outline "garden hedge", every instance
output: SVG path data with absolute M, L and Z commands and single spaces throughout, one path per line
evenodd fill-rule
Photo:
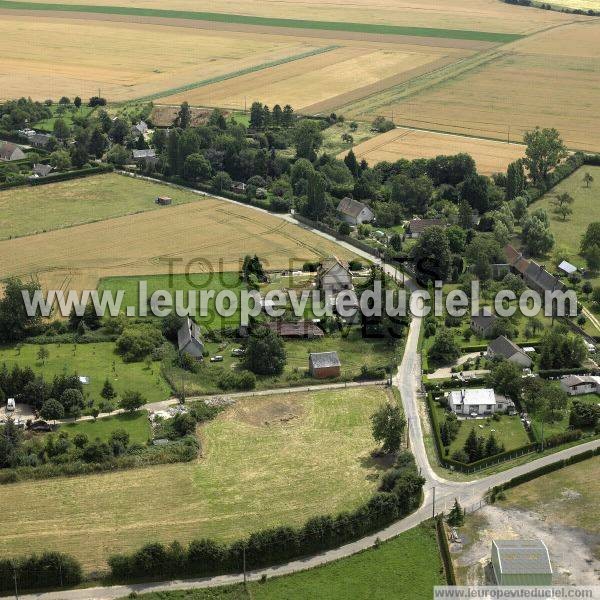
M 446 577 L 447 585 L 456 586 L 456 576 L 447 538 L 444 522 L 443 515 L 438 515 L 436 518 L 436 527 L 438 543 Z
M 110 165 L 103 165 L 105 164 L 94 167 L 90 167 L 77 170 L 57 173 L 51 173 L 50 175 L 29 180 L 29 184 L 33 186 L 42 185 L 61 181 L 65 181 L 113 171 L 113 167 Z

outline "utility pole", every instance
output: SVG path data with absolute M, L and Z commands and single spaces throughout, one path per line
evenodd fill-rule
M 15 593 L 15 600 L 19 600 L 18 589 L 18 581 L 16 564 L 13 562 L 14 577 Z
M 436 489 L 434 485 L 433 490 L 433 498 L 432 511 L 432 515 L 434 519 L 436 515 L 435 510 L 435 499 Z
M 244 544 L 243 551 L 243 581 L 245 587 L 246 585 L 247 580 L 246 571 L 246 548 Z

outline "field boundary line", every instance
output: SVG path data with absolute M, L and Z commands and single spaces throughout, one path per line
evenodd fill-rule
M 245 68 L 238 71 L 227 73 L 196 82 L 191 83 L 129 100 L 125 103 L 136 102 L 147 102 L 199 88 L 256 72 L 329 52 L 340 48 L 343 46 L 335 45 L 325 46 L 314 50 L 276 60 Z
M 74 12 L 97 13 L 166 18 L 175 18 L 237 24 L 288 28 L 354 32 L 389 35 L 411 35 L 419 37 L 429 37 L 503 43 L 521 39 L 526 36 L 521 34 L 490 32 L 483 31 L 389 25 L 348 22 L 304 20 L 221 13 L 113 6 L 67 4 L 53 3 L 32 3 L 15 0 L 0 0 L 0 8 L 27 10 L 51 10 L 65 12 Z

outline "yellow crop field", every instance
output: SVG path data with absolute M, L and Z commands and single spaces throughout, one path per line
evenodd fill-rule
M 199 195 L 197 201 L 142 213 L 125 216 L 0 242 L 0 278 L 10 275 L 38 276 L 43 286 L 55 289 L 94 289 L 100 276 L 137 275 L 168 273 L 171 263 L 173 272 L 204 272 L 211 268 L 218 271 L 237 270 L 245 254 L 258 254 L 266 268 L 288 268 L 291 260 L 297 269 L 305 262 L 334 254 L 349 259 L 353 254 L 301 227 L 265 213 L 260 213 L 247 207 Z M 145 197 L 155 192 L 146 182 L 137 181 L 139 193 Z
M 176 539 L 183 543 L 206 537 L 226 541 L 240 539 L 252 532 L 276 525 L 299 526 L 313 516 L 354 509 L 373 492 L 378 471 L 370 453 L 376 445 L 371 436 L 369 416 L 387 399 L 387 392 L 378 385 L 364 388 L 244 398 L 199 430 L 203 452 L 202 457 L 189 463 L 165 465 L 105 474 L 19 483 L 2 486 L 3 509 L 0 513 L 0 551 L 3 557 L 50 550 L 67 552 L 80 560 L 87 571 L 104 568 L 109 554 L 134 550 L 146 543 L 161 541 L 168 543 Z
M 357 89 L 361 89 L 391 78 L 396 79 L 404 73 L 410 74 L 419 68 L 429 66 L 436 61 L 442 60 L 445 53 L 439 48 L 423 46 L 405 48 L 401 45 L 391 45 L 381 48 L 374 45 L 350 45 L 326 53 L 271 68 L 161 99 L 166 103 L 176 104 L 186 100 L 192 105 L 243 108 L 248 101 L 259 100 L 269 105 L 289 103 L 299 110 L 314 112 L 313 106 L 333 98 L 339 103 L 340 98 Z M 460 51 L 452 51 L 453 56 L 460 55 Z
M 290 36 L 268 36 L 249 33 L 134 23 L 71 19 L 64 16 L 50 18 L 34 13 L 35 18 L 5 12 L 0 19 L 0 40 L 11 51 L 3 54 L 0 75 L 0 100 L 24 96 L 40 100 L 78 95 L 84 98 L 100 93 L 112 101 L 132 99 L 224 74 L 311 51 L 321 46 L 319 41 Z
M 415 92 L 403 95 L 400 89 L 395 96 L 391 91 L 377 98 L 373 97 L 344 109 L 344 115 L 371 119 L 376 114 L 393 115 L 398 124 L 492 138 L 520 141 L 524 132 L 537 126 L 558 128 L 569 148 L 596 151 L 600 150 L 600 123 L 596 117 L 599 96 L 600 66 L 600 22 L 596 19 L 551 30 L 511 44 L 495 52 L 490 59 L 481 61 L 471 68 Z
M 278 18 L 402 25 L 409 26 L 519 33 L 528 33 L 571 20 L 572 16 L 550 11 L 544 11 L 511 5 L 497 0 L 438 0 L 433 4 L 425 0 L 369 0 L 349 3 L 344 0 L 332 0 L 325 2 L 318 0 L 280 0 L 276 2 L 269 0 L 213 0 L 207 5 L 200 5 L 194 0 L 170 0 L 167 7 L 171 10 L 200 11 Z M 62 0 L 66 4 L 110 5 L 164 9 L 166 4 L 159 0 Z M 598 0 L 579 0 L 587 4 Z M 43 3 L 49 0 L 36 0 Z
M 492 140 L 479 139 L 449 134 L 403 128 L 398 128 L 377 136 L 354 147 L 354 152 L 359 160 L 365 159 L 371 165 L 384 161 L 394 162 L 400 159 L 432 158 L 441 155 L 448 155 L 460 153 L 469 153 L 477 163 L 478 172 L 488 175 L 505 171 L 509 163 L 524 156 L 524 146 L 516 144 L 510 144 Z M 346 151 L 339 156 L 344 157 Z

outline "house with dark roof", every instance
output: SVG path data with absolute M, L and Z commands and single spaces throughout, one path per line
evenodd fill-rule
M 471 329 L 477 334 L 483 337 L 490 337 L 493 327 L 497 320 L 497 316 L 493 314 L 489 307 L 483 307 L 478 314 L 471 316 L 470 325 Z
M 35 132 L 33 135 L 29 136 L 29 141 L 31 145 L 37 148 L 46 148 L 52 136 L 49 134 Z
M 365 204 L 349 197 L 345 197 L 338 204 L 337 210 L 342 220 L 353 225 L 357 225 L 372 221 L 375 215 L 372 210 Z
M 349 290 L 353 289 L 352 276 L 347 262 L 341 260 L 336 257 L 331 257 L 323 260 L 317 272 L 316 281 L 318 287 L 330 295 L 335 295 L 344 290 Z
M 414 238 L 419 238 L 425 230 L 435 226 L 445 227 L 445 222 L 441 219 L 414 219 L 409 222 L 407 227 L 406 232 L 407 237 Z
M 331 352 L 309 353 L 309 372 L 311 376 L 320 379 L 336 377 L 340 376 L 341 372 L 341 364 L 337 352 L 331 350 Z
M 142 120 L 137 124 L 132 126 L 131 132 L 134 137 L 138 137 L 141 135 L 145 135 L 148 131 L 148 125 Z
M 200 327 L 188 317 L 187 317 L 178 331 L 178 348 L 180 353 L 187 353 L 198 360 L 202 360 L 204 348 L 204 345 L 202 340 Z
M 310 320 L 301 320 L 296 322 L 272 321 L 265 324 L 265 326 L 284 338 L 304 338 L 309 339 L 322 338 L 324 334 L 323 330 Z
M 498 585 L 511 586 L 547 586 L 552 585 L 553 571 L 547 546 L 540 540 L 492 540 L 491 561 L 495 578 Z
M 45 177 L 50 174 L 53 168 L 52 166 L 44 164 L 34 164 L 32 170 L 34 176 L 39 177 Z
M 524 368 L 530 368 L 533 363 L 532 359 L 516 344 L 505 336 L 502 335 L 489 343 L 487 350 L 487 355 L 489 359 L 498 358 L 504 359 L 519 365 Z
M 26 157 L 25 153 L 21 149 L 20 147 L 10 141 L 0 145 L 0 161 L 11 161 L 20 160 Z
M 548 272 L 545 268 L 534 261 L 531 260 L 523 275 L 526 285 L 532 289 L 543 295 L 545 292 L 564 291 L 568 288 L 556 277 Z

